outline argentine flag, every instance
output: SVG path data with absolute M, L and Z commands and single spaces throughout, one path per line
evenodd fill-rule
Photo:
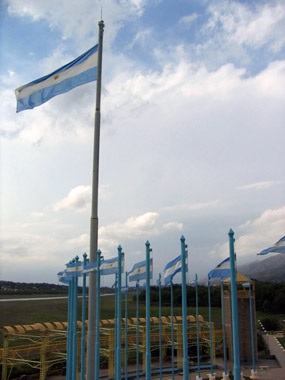
M 96 45 L 74 60 L 51 73 L 34 81 L 20 87 L 15 90 L 17 102 L 17 108 L 16 112 L 20 112 L 27 109 L 32 109 L 46 102 L 55 96 L 69 91 L 74 88 L 83 84 L 96 80 L 97 78 L 98 45 Z
M 145 260 L 135 264 L 132 269 L 129 273 L 129 280 L 130 282 L 135 281 L 146 280 L 146 262 Z M 151 257 L 150 259 L 150 279 L 152 279 L 153 271 L 153 261 Z
M 90 272 L 97 271 L 97 260 L 96 262 L 92 262 L 85 265 L 82 272 L 84 274 L 89 274 Z
M 268 248 L 264 250 L 257 254 L 258 255 L 263 255 L 267 254 L 271 252 L 281 253 L 285 253 L 285 236 L 283 236 L 280 240 L 273 245 L 273 247 Z
M 78 262 L 72 263 L 70 263 L 66 264 L 66 270 L 65 270 L 67 275 L 74 275 L 81 276 L 82 274 L 83 267 L 83 263 L 79 261 Z
M 208 278 L 224 278 L 229 277 L 231 276 L 230 265 L 230 257 L 227 258 L 220 263 L 213 269 L 208 273 Z
M 181 259 L 181 255 L 180 255 L 174 259 L 167 264 L 164 269 L 164 281 L 165 285 L 170 285 L 172 281 L 174 276 L 179 272 L 181 272 L 182 268 Z M 186 251 L 185 265 L 186 263 L 186 273 L 188 270 L 188 254 Z
M 101 275 L 105 275 L 118 274 L 118 257 L 114 257 L 116 258 L 109 259 L 102 261 L 101 265 L 100 266 L 100 271 Z M 122 251 L 121 269 L 121 273 L 124 273 L 124 254 Z

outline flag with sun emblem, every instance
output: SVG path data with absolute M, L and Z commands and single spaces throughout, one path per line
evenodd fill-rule
M 118 257 L 114 257 L 116 258 L 113 258 L 101 261 L 100 270 L 101 275 L 106 275 L 117 274 L 118 272 Z M 121 269 L 121 273 L 124 273 L 124 254 L 122 251 Z
M 32 109 L 46 102 L 55 96 L 67 92 L 76 87 L 89 82 L 97 80 L 98 45 L 96 45 L 71 62 L 63 66 L 52 73 L 31 82 L 16 89 L 15 91 L 17 102 L 17 112 L 18 112 L 28 109 Z
M 66 265 L 66 271 L 67 275 L 75 276 L 73 275 L 80 276 L 82 275 L 83 265 L 84 264 L 80 261 L 76 262 L 74 262 L 68 263 Z
M 144 260 L 134 265 L 132 270 L 129 273 L 129 281 L 136 281 L 145 280 L 146 278 L 146 261 Z M 153 261 L 151 257 L 150 262 L 150 279 L 152 279 L 153 269 Z

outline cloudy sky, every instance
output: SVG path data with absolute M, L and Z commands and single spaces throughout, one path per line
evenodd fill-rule
M 126 269 L 145 258 L 145 241 L 149 240 L 153 249 L 155 279 L 167 262 L 180 254 L 180 236 L 184 235 L 189 248 L 189 279 L 193 279 L 196 272 L 201 277 L 228 255 L 228 232 L 231 227 L 235 232 L 238 264 L 259 259 L 255 254 L 276 242 L 285 233 L 285 177 L 284 173 L 285 3 L 281 0 L 175 0 L 84 0 L 80 2 L 73 0 L 3 0 L 0 5 L 1 169 L 1 227 L 0 278 L 5 280 L 57 282 L 56 273 L 73 257 L 89 251 L 90 208 L 95 94 L 96 82 L 79 87 L 66 94 L 54 98 L 42 106 L 16 114 L 15 88 L 49 73 L 83 53 L 97 42 L 101 8 L 105 26 L 104 33 L 99 218 L 99 246 L 105 258 L 115 257 L 119 243 L 126 253 Z

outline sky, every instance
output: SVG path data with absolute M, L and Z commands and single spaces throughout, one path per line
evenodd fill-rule
M 105 259 L 116 256 L 119 243 L 125 253 L 125 269 L 130 270 L 135 263 L 145 259 L 145 242 L 149 240 L 152 250 L 155 280 L 168 262 L 180 254 L 180 238 L 184 234 L 189 252 L 189 282 L 198 274 L 199 279 L 229 255 L 228 232 L 231 227 L 235 233 L 235 246 L 238 264 L 265 259 L 255 254 L 272 245 L 285 234 L 284 124 L 285 120 L 284 94 L 285 84 L 285 2 L 276 0 L 163 0 L 60 0 L 3 0 L 0 4 L 0 133 L 0 220 L 1 224 L 0 279 L 13 281 L 57 283 L 57 274 L 71 258 L 89 251 L 92 164 L 96 81 L 56 97 L 39 107 L 16 114 L 15 88 L 50 73 L 83 53 L 98 42 L 98 21 L 103 17 L 104 27 L 99 186 L 99 246 Z M 101 285 L 110 285 L 114 280 L 106 276 Z

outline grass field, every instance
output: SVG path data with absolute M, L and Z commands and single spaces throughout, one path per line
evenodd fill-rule
M 0 318 L 0 326 L 5 326 L 31 324 L 41 322 L 62 322 L 67 321 L 67 315 L 68 299 L 48 299 L 50 300 L 21 301 L 1 302 L 0 305 L 1 309 Z M 114 295 L 109 296 L 105 296 L 101 298 L 101 319 L 113 319 L 115 304 Z M 212 308 L 212 320 L 215 324 L 216 329 L 220 329 L 222 325 L 221 322 L 221 309 L 217 308 Z M 130 293 L 128 297 L 128 318 L 136 317 L 136 302 L 132 301 L 133 294 Z M 208 308 L 202 306 L 199 310 L 199 314 L 203 316 L 204 320 L 208 321 Z M 82 299 L 79 297 L 78 304 L 78 320 L 81 320 L 82 308 Z M 171 311 L 170 307 L 162 307 L 162 315 L 170 317 Z M 157 316 L 158 318 L 159 312 L 158 307 L 151 307 L 151 316 Z M 140 304 L 139 313 L 141 317 L 145 317 L 145 305 Z M 181 315 L 181 307 L 174 307 L 174 315 Z M 125 315 L 124 295 L 122 298 L 122 319 Z M 195 308 L 188 308 L 188 314 L 196 315 L 196 311 Z M 2 347 L 2 336 L 0 339 L 0 344 Z M 86 316 L 88 315 L 88 311 L 86 311 Z M 24 298 L 31 298 L 29 297 L 21 297 Z
M 62 322 L 67 321 L 67 313 L 68 299 L 51 299 L 47 300 L 1 302 L 0 305 L 1 310 L 0 315 L 0 326 L 8 325 L 8 326 L 20 324 L 31 324 L 39 322 Z M 114 295 L 101 297 L 101 319 L 110 319 L 114 318 L 114 310 L 115 304 Z M 215 329 L 221 329 L 222 327 L 221 309 L 212 307 L 212 320 L 215 324 Z M 128 318 L 136 317 L 136 303 L 132 300 L 133 294 L 129 293 L 128 300 Z M 278 317 L 279 320 L 285 319 L 285 315 L 272 316 L 261 312 L 257 312 L 257 319 L 261 319 L 264 317 Z M 204 320 L 208 321 L 208 307 L 199 307 L 199 314 L 203 316 Z M 78 303 L 78 320 L 81 320 L 82 306 L 82 300 L 80 297 Z M 171 312 L 170 307 L 162 307 L 162 315 L 166 316 L 170 316 Z M 152 305 L 151 310 L 151 316 L 158 316 L 159 312 L 158 307 Z M 145 305 L 141 303 L 139 311 L 141 317 L 145 317 Z M 181 307 L 174 307 L 174 315 L 181 315 Z M 188 315 L 196 315 L 196 309 L 191 307 L 188 310 Z M 125 307 L 124 302 L 124 295 L 122 298 L 122 318 L 124 318 Z M 26 298 L 33 298 L 31 297 L 23 297 Z M 88 315 L 86 311 L 86 316 Z M 2 343 L 2 338 L 0 343 Z

